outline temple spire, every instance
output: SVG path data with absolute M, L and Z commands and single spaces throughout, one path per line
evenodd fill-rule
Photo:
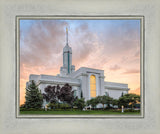
M 68 28 L 66 26 L 66 44 L 68 47 Z
M 76 66 L 72 65 L 72 49 L 68 44 L 68 29 L 66 26 L 66 44 L 63 49 L 63 65 L 60 70 L 61 74 L 61 76 L 66 76 L 70 74 L 75 71 L 75 67 Z

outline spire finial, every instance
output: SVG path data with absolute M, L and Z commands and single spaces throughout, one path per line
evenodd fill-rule
M 68 28 L 66 26 L 66 43 L 68 46 Z

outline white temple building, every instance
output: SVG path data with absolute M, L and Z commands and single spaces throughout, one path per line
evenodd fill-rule
M 117 98 L 121 97 L 122 93 L 124 94 L 128 93 L 129 87 L 128 89 L 128 84 L 119 83 L 104 81 L 105 76 L 104 75 L 104 70 L 96 69 L 92 68 L 82 67 L 77 70 L 75 70 L 75 66 L 73 65 L 72 64 L 72 48 L 69 46 L 68 41 L 68 31 L 66 28 L 66 44 L 64 48 L 63 49 L 63 65 L 60 69 L 60 74 L 56 75 L 58 76 L 47 75 L 41 74 L 42 75 L 31 74 L 29 77 L 29 82 L 25 83 L 27 87 L 31 80 L 34 80 L 38 86 L 41 91 L 41 93 L 45 93 L 44 90 L 48 85 L 55 86 L 59 85 L 61 87 L 67 83 L 72 86 L 72 90 L 74 91 L 74 95 L 77 96 L 79 97 L 77 98 L 81 98 L 81 93 L 83 96 L 84 99 L 85 97 L 85 101 L 95 97 L 97 96 L 108 95 L 113 98 L 115 99 L 119 99 Z M 47 104 L 46 103 L 45 101 L 43 105 Z

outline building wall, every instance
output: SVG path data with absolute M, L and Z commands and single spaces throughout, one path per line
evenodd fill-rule
M 129 89 L 128 86 L 128 84 L 121 83 L 109 82 L 104 82 L 105 92 L 106 92 L 110 95 L 109 96 L 115 99 L 119 99 L 117 98 L 121 97 L 123 91 L 123 94 L 127 94 Z
M 115 99 L 119 99 L 119 97 L 121 97 L 123 91 L 123 94 L 127 94 L 129 92 L 125 90 L 113 89 L 105 89 L 105 92 L 107 92 L 109 96 Z
M 128 93 L 129 87 L 128 89 L 128 84 L 119 83 L 109 82 L 105 82 L 104 79 L 104 71 L 102 70 L 87 68 L 83 67 L 71 74 L 66 77 L 46 75 L 30 75 L 29 80 L 29 81 L 34 80 L 40 86 L 38 86 L 41 91 L 41 93 L 45 93 L 44 90 L 48 85 L 55 86 L 59 85 L 61 87 L 65 85 L 67 83 L 72 86 L 72 90 L 76 92 L 76 94 L 80 99 L 81 95 L 81 91 L 83 94 L 84 99 L 85 97 L 85 101 L 91 99 L 90 92 L 90 76 L 93 75 L 96 77 L 96 96 L 100 96 L 105 95 L 106 91 L 109 95 L 109 96 L 115 98 L 113 99 L 117 99 L 122 95 L 122 91 L 124 94 Z M 45 100 L 43 105 L 47 104 L 46 103 Z M 28 85 L 28 82 L 25 84 Z
M 90 92 L 90 76 L 93 75 L 96 77 L 96 96 L 99 96 L 104 95 L 104 72 L 105 71 L 96 69 L 81 67 L 83 68 L 81 68 L 75 72 L 70 75 L 70 76 L 74 78 L 82 80 L 81 81 L 81 89 L 83 93 L 83 95 L 85 99 L 86 100 L 87 100 L 91 99 Z

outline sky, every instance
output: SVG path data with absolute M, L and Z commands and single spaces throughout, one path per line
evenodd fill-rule
M 127 83 L 130 90 L 129 92 L 132 93 L 140 94 L 140 20 L 20 20 L 20 104 L 23 104 L 25 101 L 25 91 L 26 83 L 29 79 L 29 74 L 39 74 L 56 75 L 60 73 L 60 67 L 62 66 L 63 58 L 63 48 L 66 43 L 66 37 L 65 30 L 68 26 L 68 34 L 69 46 L 72 47 L 72 64 L 75 65 L 75 69 L 77 70 L 81 67 L 86 67 L 104 70 L 105 80 L 106 81 L 112 82 Z

